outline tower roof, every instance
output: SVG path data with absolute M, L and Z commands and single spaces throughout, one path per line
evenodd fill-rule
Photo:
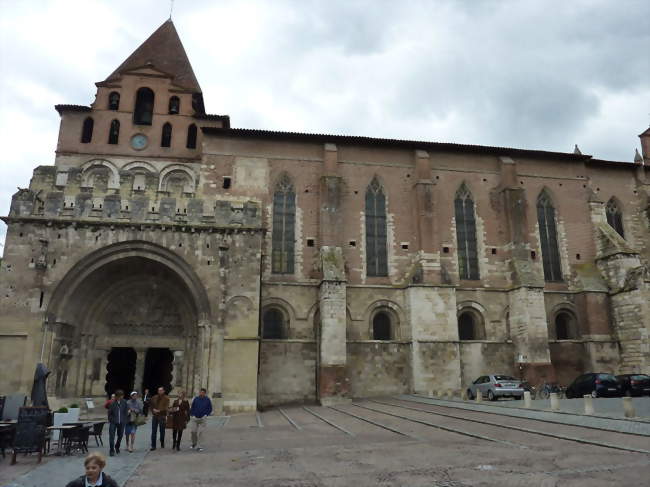
M 170 18 L 165 22 L 147 39 L 112 73 L 108 76 L 104 82 L 109 82 L 115 80 L 124 72 L 145 67 L 152 67 L 160 71 L 171 75 L 175 84 L 196 93 L 202 92 L 186 53 L 173 22 Z

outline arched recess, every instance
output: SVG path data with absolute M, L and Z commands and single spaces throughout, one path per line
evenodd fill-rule
M 124 165 L 121 169 L 123 171 L 128 171 L 136 169 L 144 169 L 154 174 L 158 173 L 156 169 L 151 163 L 144 161 L 133 161 Z
M 458 329 L 459 341 L 483 340 L 486 339 L 485 322 L 485 308 L 478 303 L 470 301 L 458 303 L 457 308 Z
M 160 173 L 158 191 L 167 191 L 167 185 L 170 178 L 174 177 L 174 174 L 183 174 L 189 178 L 184 188 L 184 192 L 191 193 L 195 192 L 196 186 L 196 177 L 193 171 L 182 165 L 178 164 L 174 164 L 165 167 Z
M 290 323 L 289 316 L 285 309 L 277 305 L 270 305 L 262 309 L 262 314 L 261 335 L 262 339 L 287 339 L 289 336 Z
M 145 190 L 147 187 L 147 179 L 151 177 L 154 178 L 153 184 L 155 184 L 155 176 L 157 175 L 157 171 L 154 166 L 147 162 L 143 161 L 134 161 L 123 166 L 122 171 L 130 174 L 132 178 L 132 190 Z
M 92 187 L 93 169 L 104 167 L 110 171 L 110 176 L 108 182 L 108 189 L 120 189 L 120 180 L 118 168 L 110 161 L 102 159 L 94 159 L 89 161 L 88 161 L 81 166 L 82 173 L 81 184 L 82 187 Z
M 570 303 L 561 303 L 554 307 L 550 314 L 549 329 L 549 338 L 557 340 L 574 340 L 580 338 L 580 328 L 575 307 Z
M 623 222 L 622 204 L 617 198 L 613 196 L 607 203 L 605 209 L 606 213 L 606 217 L 608 224 L 623 238 L 625 238 L 625 234 Z
M 402 309 L 398 304 L 388 300 L 379 300 L 372 303 L 366 310 L 364 314 L 364 320 L 367 324 L 368 330 L 368 338 L 374 339 L 375 333 L 376 317 L 381 314 L 385 315 L 390 320 L 390 340 L 402 340 L 401 323 L 405 323 L 405 315 Z

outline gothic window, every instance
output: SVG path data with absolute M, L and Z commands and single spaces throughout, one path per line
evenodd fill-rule
M 624 238 L 624 233 L 622 217 L 622 213 L 615 199 L 616 198 L 611 198 L 608 202 L 606 206 L 606 217 L 609 224 L 620 236 Z
M 372 326 L 373 325 L 372 331 L 373 333 L 372 340 L 391 340 L 391 319 L 389 315 L 385 312 L 378 312 L 373 318 Z
M 119 110 L 120 94 L 117 92 L 111 92 L 109 95 L 108 101 L 109 101 L 108 105 L 108 109 L 111 110 Z
M 134 123 L 142 125 L 151 125 L 152 123 L 154 106 L 154 92 L 149 88 L 143 87 L 138 90 L 136 96 L 136 100 L 134 114 Z
M 483 318 L 480 313 L 472 308 L 461 310 L 458 316 L 458 332 L 460 341 L 473 340 L 478 340 L 485 339 L 485 332 Z
M 197 140 L 197 128 L 195 124 L 191 124 L 188 128 L 187 135 L 187 140 L 186 147 L 189 149 L 194 149 L 196 148 Z
M 543 263 L 544 275 L 546 281 L 562 281 L 560 257 L 558 244 L 555 214 L 555 209 L 550 197 L 546 191 L 542 191 L 537 200 L 537 212 Z
M 387 253 L 386 210 L 386 201 L 383 189 L 375 176 L 366 191 L 365 204 L 366 246 L 366 254 L 367 276 L 388 276 Z
M 108 144 L 118 144 L 120 126 L 120 122 L 117 120 L 113 120 L 111 123 L 110 127 L 108 140 Z
M 285 332 L 286 328 L 284 316 L 282 312 L 275 308 L 270 308 L 265 311 L 263 315 L 262 332 L 262 338 L 267 339 L 281 339 L 285 338 Z
M 178 97 L 176 96 L 172 96 L 169 101 L 169 105 L 168 110 L 169 114 L 177 114 L 179 113 L 180 105 L 180 101 Z
M 172 125 L 168 122 L 163 125 L 161 137 L 161 147 L 170 147 L 171 145 L 172 129 Z
M 94 121 L 91 117 L 87 117 L 83 122 L 81 138 L 81 143 L 90 143 L 92 139 L 94 123 Z
M 476 280 L 479 279 L 479 275 L 476 232 L 476 226 L 474 210 L 474 202 L 467 186 L 463 183 L 456 194 L 454 203 L 455 209 L 456 228 L 458 247 L 458 258 L 460 279 Z
M 285 173 L 280 179 L 275 190 L 273 200 L 272 260 L 272 272 L 279 274 L 293 274 L 294 270 L 295 223 L 295 193 L 294 188 L 288 176 Z

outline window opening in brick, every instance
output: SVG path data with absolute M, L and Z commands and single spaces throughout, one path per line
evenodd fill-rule
M 407 243 L 403 243 L 402 242 L 401 247 L 404 250 L 408 250 L 409 248 L 409 244 Z
M 263 316 L 262 331 L 262 337 L 265 339 L 283 339 L 285 335 L 285 326 L 283 313 L 279 309 L 272 308 L 265 311 Z
M 109 101 L 108 108 L 110 110 L 118 110 L 119 108 L 120 99 L 120 95 L 119 93 L 114 91 L 109 94 L 108 101 Z
M 606 216 L 608 224 L 624 239 L 624 232 L 622 216 L 622 212 L 615 198 L 611 198 L 608 202 L 606 206 Z
M 223 183 L 222 185 L 223 189 L 229 189 L 231 186 L 231 178 L 229 177 L 224 177 L 223 179 Z
M 391 340 L 391 321 L 390 317 L 387 313 L 383 312 L 378 312 L 373 318 L 373 340 L 385 340 L 383 341 Z
M 351 240 L 350 242 L 349 240 L 349 246 L 352 247 L 356 247 L 356 242 L 355 240 Z
M 310 238 L 308 239 L 307 240 L 307 246 L 310 247 L 314 247 L 315 242 L 314 239 Z
M 443 247 L 443 253 L 449 253 L 450 251 L 449 247 L 445 247 L 447 246 Z
M 129 207 L 130 206 L 126 205 L 125 210 L 128 211 L 129 211 Z
M 23 232 L 20 232 L 19 235 L 19 237 L 23 237 L 24 233 L 23 235 Z
M 537 200 L 537 210 L 544 275 L 546 281 L 562 281 L 561 266 L 557 235 L 555 209 L 548 193 L 544 189 L 540 194 Z
M 366 264 L 368 276 L 388 276 L 387 255 L 386 200 L 383 188 L 375 176 L 366 190 L 365 203 L 366 247 Z
M 186 148 L 190 149 L 194 149 L 196 148 L 197 140 L 197 127 L 195 124 L 191 124 L 188 128 L 187 133 L 187 139 Z
M 496 248 L 492 248 L 491 250 L 491 254 L 494 255 L 498 254 L 497 253 L 497 249 Z
M 210 248 L 210 244 L 208 242 L 206 245 L 206 248 L 210 249 L 208 248 Z
M 295 192 L 294 187 L 288 175 L 285 173 L 280 178 L 275 188 L 273 203 L 272 258 L 272 272 L 278 274 L 293 274 L 294 268 L 295 226 Z
M 154 93 L 150 88 L 142 87 L 137 92 L 134 113 L 134 123 L 142 125 L 151 125 L 153 117 L 154 101 L 155 98 Z
M 113 120 L 111 123 L 110 127 L 108 140 L 108 144 L 118 144 L 119 135 L 120 127 L 120 122 L 117 120 Z
M 531 259 L 534 260 L 536 259 L 536 253 L 535 251 L 531 251 Z
M 209 266 L 211 265 L 211 261 L 209 259 L 207 262 L 208 267 Z
M 460 279 L 466 279 L 475 280 L 479 279 L 478 256 L 477 251 L 476 228 L 473 199 L 469 190 L 464 182 L 457 192 L 454 202 L 455 210 L 457 240 L 458 244 L 457 254 L 458 258 Z
M 169 103 L 168 110 L 169 114 L 178 114 L 180 109 L 180 100 L 177 96 L 173 96 L 169 98 Z
M 577 323 L 573 314 L 567 311 L 560 311 L 555 318 L 555 335 L 557 340 L 564 340 L 575 339 L 577 336 Z
M 90 143 L 92 139 L 94 125 L 94 121 L 92 117 L 87 117 L 83 122 L 81 138 L 81 143 Z
M 580 260 L 581 259 L 581 255 L 582 254 L 578 253 L 576 255 L 576 260 Z
M 163 125 L 161 135 L 161 147 L 170 147 L 171 145 L 172 131 L 172 125 L 168 122 Z

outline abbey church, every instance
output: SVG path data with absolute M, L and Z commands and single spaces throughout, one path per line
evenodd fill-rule
M 356 398 L 412 392 L 461 394 L 477 376 L 492 373 L 512 374 L 535 383 L 553 379 L 565 385 L 582 372 L 650 373 L 650 128 L 639 136 L 641 148 L 632 161 L 605 161 L 576 151 L 558 152 L 417 141 L 231 128 L 230 116 L 205 113 L 202 91 L 171 19 L 162 25 L 97 87 L 96 99 L 88 106 L 57 104 L 61 122 L 54 164 L 36 167 L 29 185 L 14 194 L 6 222 L 8 229 L 0 276 L 0 394 L 30 393 L 36 363 L 43 362 L 52 372 L 48 381 L 49 395 L 59 398 L 101 397 L 119 388 L 131 391 L 163 385 L 170 391 L 206 389 L 223 411 L 235 412 L 288 403 L 315 402 L 332 404 Z

